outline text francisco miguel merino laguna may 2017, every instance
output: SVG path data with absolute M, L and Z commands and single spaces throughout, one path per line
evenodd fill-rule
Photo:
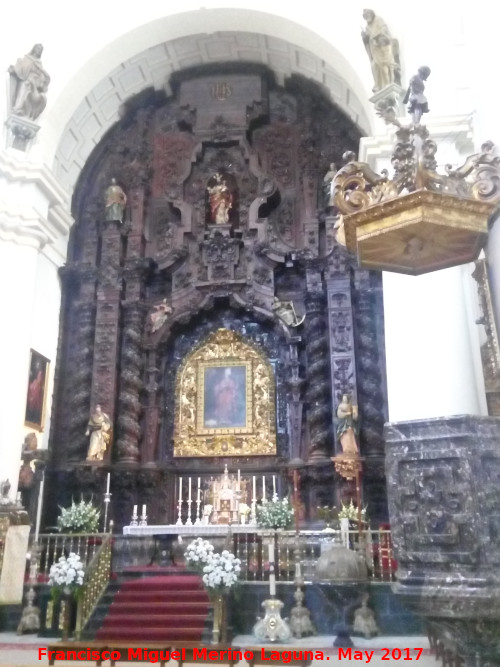
M 327 660 L 333 659 L 355 661 L 358 665 L 361 661 L 366 664 L 370 663 L 376 652 L 380 654 L 382 660 L 395 661 L 419 660 L 423 652 L 423 648 L 381 648 L 374 650 L 358 650 L 351 648 L 338 648 L 338 652 L 325 654 L 323 650 L 272 650 L 261 648 L 259 657 L 259 650 L 238 650 L 230 649 L 220 650 L 201 647 L 191 649 L 187 662 L 195 662 L 199 661 L 205 663 L 225 661 L 236 663 L 243 660 L 255 662 L 259 664 L 276 662 L 287 663 L 294 661 Z M 77 650 L 55 650 L 44 648 L 38 648 L 38 659 L 77 661 L 132 660 L 154 663 L 176 660 L 186 661 L 186 648 L 180 648 L 173 650 L 154 650 L 146 648 L 132 648 L 117 650 L 98 650 L 90 648 L 81 648 Z

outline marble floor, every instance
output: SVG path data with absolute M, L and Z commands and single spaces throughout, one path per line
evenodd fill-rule
M 370 639 L 354 638 L 355 647 L 350 655 L 333 648 L 333 636 L 321 636 L 304 638 L 285 645 L 266 644 L 258 645 L 252 635 L 234 637 L 233 645 L 243 648 L 264 647 L 269 650 L 289 651 L 306 650 L 322 651 L 323 660 L 313 660 L 313 667 L 325 667 L 326 661 L 330 664 L 358 665 L 367 664 L 374 666 L 395 666 L 400 663 L 407 665 L 410 658 L 417 667 L 440 667 L 440 663 L 430 654 L 427 638 L 421 637 L 378 637 Z M 49 664 L 46 657 L 39 658 L 38 649 L 46 646 L 54 641 L 46 637 L 42 638 L 32 635 L 18 636 L 14 633 L 0 632 L 0 667 L 30 667 Z M 56 661 L 56 667 L 91 665 L 96 663 L 74 661 Z M 150 665 L 155 663 L 147 662 L 121 663 L 116 664 Z M 104 661 L 102 666 L 109 667 L 109 661 Z M 177 661 L 171 661 L 172 667 L 177 665 Z M 423 649 L 419 658 L 419 651 L 414 649 Z M 241 667 L 247 664 L 243 660 Z

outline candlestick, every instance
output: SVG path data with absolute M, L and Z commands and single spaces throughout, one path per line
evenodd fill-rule
M 179 480 L 179 499 L 182 499 L 182 477 L 180 477 Z
M 133 526 L 137 526 L 138 524 L 138 522 L 137 505 L 134 505 L 133 508 L 132 521 L 131 519 L 130 525 Z
M 147 525 L 147 523 L 146 504 L 143 504 L 142 507 L 142 513 L 141 518 L 138 525 L 145 526 Z
M 276 495 L 276 477 L 277 476 L 273 475 L 273 500 Z
M 43 497 L 45 476 L 45 471 L 42 471 L 42 477 L 40 485 L 38 499 L 36 520 L 35 535 L 35 542 L 39 541 L 38 540 L 39 532 L 41 521 L 41 517 L 43 501 Z
M 103 532 L 107 532 L 107 521 L 108 517 L 109 503 L 110 503 L 112 494 L 110 492 L 106 492 L 104 495 L 105 510 L 104 515 L 104 523 Z M 112 522 L 109 523 L 112 524 Z
M 198 477 L 198 481 L 197 498 L 197 502 L 201 501 L 200 500 L 201 492 L 201 482 L 200 477 Z
M 188 502 L 192 501 L 191 500 L 191 494 L 192 480 L 190 476 L 188 479 Z
M 237 477 L 238 489 L 240 486 L 241 482 L 240 469 L 238 469 L 237 472 Z
M 256 498 L 256 478 L 254 474 L 252 482 L 252 498 Z
M 265 484 L 265 476 L 263 476 L 262 479 L 262 501 L 264 502 L 266 501 Z
M 108 471 L 107 476 L 107 482 L 106 493 L 109 494 L 110 492 L 110 474 Z

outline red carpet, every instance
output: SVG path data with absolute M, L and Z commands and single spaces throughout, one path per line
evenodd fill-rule
M 178 576 L 179 575 L 147 577 L 124 583 L 116 594 L 102 625 L 96 634 L 97 640 L 163 641 L 180 640 L 189 641 L 201 641 L 206 618 L 210 607 L 209 599 L 199 576 L 192 575 Z

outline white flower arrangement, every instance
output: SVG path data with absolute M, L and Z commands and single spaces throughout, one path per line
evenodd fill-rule
M 57 595 L 65 589 L 69 589 L 73 593 L 78 591 L 83 584 L 85 571 L 79 555 L 71 551 L 68 557 L 61 556 L 58 561 L 51 566 L 49 574 L 49 583 L 52 587 L 53 594 Z
M 73 533 L 97 533 L 98 531 L 100 516 L 100 510 L 93 505 L 91 501 L 86 502 L 82 499 L 79 503 L 75 503 L 72 499 L 72 505 L 68 508 L 61 508 L 61 513 L 57 520 L 57 527 L 60 532 Z
M 245 515 L 249 514 L 251 510 L 251 508 L 245 503 L 239 503 L 239 513 Z
M 197 538 L 188 545 L 184 555 L 186 562 L 193 568 L 201 572 L 204 566 L 208 561 L 210 555 L 213 553 L 214 549 L 213 545 L 207 540 L 201 538 Z
M 353 503 L 351 498 L 349 505 L 344 505 L 342 502 L 342 507 L 338 514 L 339 519 L 343 518 L 347 518 L 351 520 L 357 521 L 358 517 L 358 511 L 357 507 Z M 366 507 L 361 509 L 361 521 L 367 521 L 366 512 Z
M 212 553 L 203 569 L 203 583 L 209 589 L 228 589 L 236 584 L 241 570 L 241 561 L 228 551 L 224 549 L 221 554 L 216 553 Z
M 289 505 L 287 497 L 279 501 L 276 495 L 271 502 L 264 501 L 261 505 L 257 505 L 256 512 L 256 519 L 259 527 L 271 529 L 282 528 L 286 529 L 291 525 L 294 513 L 294 509 Z
M 208 541 L 201 538 L 195 538 L 188 546 L 184 555 L 187 562 L 193 567 L 202 573 L 202 579 L 206 588 L 213 592 L 218 589 L 229 589 L 237 582 L 239 574 L 241 570 L 241 561 L 228 551 L 224 550 L 221 554 L 215 553 L 213 545 Z

